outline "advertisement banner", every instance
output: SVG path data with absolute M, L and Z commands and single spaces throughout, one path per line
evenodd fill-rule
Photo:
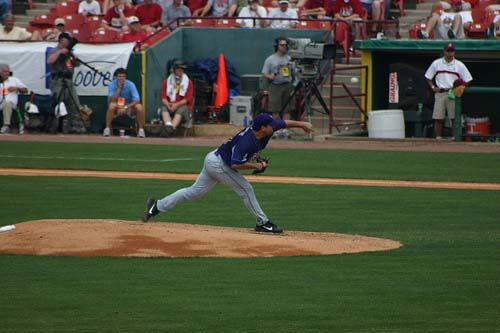
M 108 87 L 113 73 L 116 69 L 121 67 L 126 68 L 129 60 L 130 55 L 133 51 L 134 43 L 118 43 L 114 44 L 90 45 L 92 44 L 78 44 L 74 47 L 73 52 L 76 56 L 89 66 L 83 64 L 75 69 L 73 79 L 78 95 L 85 96 L 106 96 L 108 93 Z M 0 42 L 0 63 L 5 63 L 9 65 L 13 75 L 18 78 L 27 86 L 29 90 L 39 94 L 47 95 L 50 94 L 49 86 L 50 78 L 50 66 L 46 64 L 47 57 L 51 49 L 58 45 L 53 42 L 32 42 L 28 43 L 12 42 Z M 98 73 L 92 69 L 98 70 Z
M 399 103 L 399 88 L 398 81 L 397 72 L 391 72 L 389 75 L 389 103 Z

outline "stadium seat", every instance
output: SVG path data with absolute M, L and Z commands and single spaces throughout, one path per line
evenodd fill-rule
M 58 17 L 62 17 L 66 15 L 76 15 L 78 12 L 79 2 L 73 1 L 60 1 L 62 2 L 57 2 L 55 7 L 56 9 L 56 13 Z
M 113 30 L 107 29 L 99 29 L 97 30 L 92 32 L 90 38 L 90 42 L 105 43 L 110 43 L 117 42 L 121 40 L 121 33 Z
M 150 46 L 161 40 L 166 37 L 170 34 L 170 31 L 167 29 L 163 29 L 158 32 L 157 32 L 152 35 L 146 40 L 143 43 L 149 46 Z
M 89 32 L 92 32 L 100 28 L 102 23 L 102 17 L 98 16 L 88 16 L 85 23 Z
M 330 30 L 332 26 L 332 23 L 328 21 L 316 20 L 300 20 L 298 23 L 297 28 L 302 29 L 319 29 Z
M 31 26 L 42 28 L 46 28 L 53 27 L 54 25 L 54 21 L 56 17 L 54 14 L 48 13 L 46 14 L 40 14 L 36 15 L 32 21 L 30 23 Z
M 206 18 L 195 18 L 193 19 L 192 20 L 192 26 L 197 27 L 214 27 L 215 25 L 215 21 L 217 20 Z
M 223 27 L 221 28 L 227 27 L 225 28 L 231 27 L 235 27 L 236 25 L 236 18 L 220 18 L 222 19 L 215 20 L 215 27 Z
M 80 42 L 84 43 L 88 42 L 90 37 L 89 34 L 89 33 L 85 27 L 86 26 L 83 26 L 79 28 L 67 29 L 67 33 L 68 32 L 75 38 Z
M 85 19 L 84 17 L 78 14 L 73 14 L 75 15 L 65 15 L 61 17 L 65 20 L 65 23 L 66 29 L 80 29 L 83 24 L 84 26 Z
M 413 25 L 411 29 L 410 27 L 409 34 L 409 38 L 412 39 L 417 39 L 417 32 L 421 30 L 425 30 L 427 27 L 427 22 L 425 21 L 421 22 L 418 22 L 414 24 Z M 429 39 L 433 39 L 434 38 L 434 34 L 433 31 L 431 31 L 429 37 Z

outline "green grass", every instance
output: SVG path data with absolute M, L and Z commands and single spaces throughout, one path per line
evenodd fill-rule
M 500 174 L 497 169 L 500 164 L 500 154 L 407 152 L 379 151 L 315 150 L 267 149 L 263 154 L 271 158 L 271 166 L 265 174 L 277 175 L 342 178 L 387 179 L 443 181 L 500 182 Z M 62 143 L 0 142 L 0 167 L 50 168 L 63 169 L 142 171 L 197 173 L 201 170 L 205 154 L 216 147 L 200 147 L 161 145 L 138 145 Z
M 0 255 L 0 308 L 1 330 L 5 332 L 114 331 L 312 332 L 367 331 L 390 332 L 500 332 L 500 222 L 500 191 L 277 184 L 253 184 L 260 202 L 267 214 L 287 230 L 326 231 L 384 237 L 402 241 L 403 247 L 391 251 L 325 256 L 237 259 L 211 258 L 94 258 Z M 147 195 L 162 196 L 190 183 L 181 181 L 60 177 L 30 177 L 0 176 L 0 199 L 1 225 L 36 219 L 55 218 L 109 218 L 138 220 Z M 499 163 L 493 154 L 434 154 L 385 152 L 293 151 L 276 149 L 269 152 L 273 165 L 268 171 L 286 174 L 316 176 L 325 169 L 318 167 L 328 162 L 335 164 L 329 172 L 337 177 L 365 169 L 372 178 L 399 178 L 405 175 L 418 179 L 430 180 L 441 179 L 468 180 L 467 173 L 474 174 L 475 181 L 498 181 L 488 163 Z M 176 171 L 197 172 L 207 148 L 156 146 L 47 144 L 7 145 L 0 143 L 1 155 L 12 155 L 14 145 L 18 155 L 105 156 L 133 158 L 152 155 L 157 159 L 190 156 L 196 160 L 179 162 Z M 253 227 L 252 218 L 236 195 L 228 189 L 220 186 L 203 199 L 179 206 L 154 220 L 242 227 Z M 165 166 L 160 163 L 98 161 L 38 160 L 1 158 L 0 166 L 102 169 L 158 171 Z M 449 175 L 441 170 L 457 170 L 463 176 Z M 302 166 L 297 157 L 308 159 Z M 362 173 L 353 178 L 365 178 Z

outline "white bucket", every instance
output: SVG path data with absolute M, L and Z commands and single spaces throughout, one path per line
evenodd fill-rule
M 404 121 L 403 110 L 399 109 L 393 110 L 378 110 L 369 112 L 368 115 L 369 120 L 368 123 L 368 136 L 371 138 L 405 138 L 405 125 Z

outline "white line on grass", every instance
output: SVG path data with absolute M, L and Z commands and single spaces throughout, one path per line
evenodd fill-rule
M 32 159 L 48 159 L 71 160 L 85 160 L 108 161 L 122 161 L 145 162 L 171 162 L 184 161 L 195 160 L 192 158 L 184 158 L 162 159 L 141 159 L 119 158 L 109 158 L 87 157 L 75 157 L 53 156 L 33 156 L 11 155 L 0 155 L 0 158 L 9 158 Z

